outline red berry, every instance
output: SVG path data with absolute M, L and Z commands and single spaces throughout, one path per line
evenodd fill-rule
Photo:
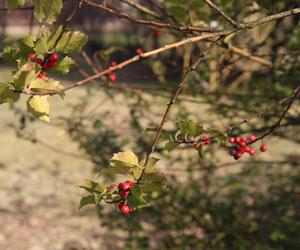
M 132 212 L 134 212 L 134 208 L 130 208 L 129 210 L 130 214 Z
M 242 140 L 241 139 L 240 137 L 236 137 L 235 141 L 238 143 Z
M 247 138 L 244 136 L 242 137 L 241 138 L 242 143 L 243 142 L 247 142 Z
M 156 37 L 160 37 L 161 33 L 159 29 L 155 29 L 154 32 L 154 36 Z
M 120 191 L 120 195 L 122 199 L 127 199 L 127 198 L 129 195 L 130 191 L 122 191 L 124 190 Z
M 38 77 L 42 79 L 45 79 L 47 77 L 46 74 L 42 73 L 39 73 Z
M 110 187 L 110 189 L 115 189 L 117 186 L 114 184 L 113 183 Z
M 122 205 L 124 206 L 120 206 L 120 208 L 119 208 L 122 214 L 128 214 L 130 212 L 130 208 L 126 205 Z
M 230 137 L 229 140 L 228 140 L 230 144 L 233 144 L 235 142 L 235 138 L 234 137 Z
M 117 65 L 117 62 L 113 61 L 112 63 L 111 61 L 111 67 L 113 67 Z
M 239 146 L 243 148 L 244 147 L 247 145 L 245 141 L 240 141 L 239 144 Z
M 36 54 L 35 53 L 31 53 L 29 54 L 28 55 L 28 59 L 32 60 L 36 58 Z
M 128 182 L 123 182 L 118 185 L 118 187 L 120 190 L 121 191 L 129 191 L 131 188 L 131 182 L 130 181 Z
M 121 210 L 121 208 L 125 205 L 124 202 L 120 202 L 118 205 L 118 209 Z
M 42 66 L 42 69 L 45 71 L 49 70 L 50 68 L 49 64 L 46 64 Z
M 202 138 L 202 140 L 204 145 L 208 145 L 211 144 L 211 139 L 205 136 Z
M 42 65 L 43 61 L 43 60 L 39 58 L 38 57 L 35 61 L 36 64 L 41 65 Z
M 252 157 L 253 156 L 256 154 L 256 150 L 252 149 L 251 149 L 249 153 Z
M 239 151 L 235 153 L 237 154 L 234 155 L 234 157 L 236 160 L 240 158 L 241 157 L 243 153 L 242 153 Z
M 136 51 L 136 54 L 139 55 L 143 54 L 143 50 L 140 48 L 139 47 Z
M 256 140 L 256 136 L 254 135 L 250 135 L 249 137 L 249 141 L 252 142 L 254 142 Z
M 116 81 L 117 77 L 115 73 L 110 73 L 109 77 L 110 81 Z
M 200 143 L 195 143 L 194 146 L 195 149 L 198 150 L 200 145 Z
M 49 62 L 53 62 L 56 63 L 58 61 L 59 57 L 59 55 L 55 53 L 51 54 L 49 58 Z
M 251 149 L 249 146 L 247 146 L 244 148 L 245 152 L 250 153 Z
M 261 153 L 262 152 L 266 152 L 267 150 L 267 148 L 265 144 L 262 144 L 260 148 Z

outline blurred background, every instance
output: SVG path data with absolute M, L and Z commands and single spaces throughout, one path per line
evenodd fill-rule
M 236 162 L 226 149 L 215 144 L 205 147 L 205 160 L 200 159 L 193 146 L 181 145 L 170 153 L 163 147 L 176 130 L 176 120 L 190 119 L 207 127 L 220 129 L 249 117 L 288 95 L 299 85 L 300 47 L 300 35 L 299 16 L 291 16 L 231 36 L 214 48 L 191 75 L 185 88 L 171 114 L 154 156 L 160 158 L 158 166 L 168 176 L 169 193 L 151 193 L 151 206 L 126 216 L 121 215 L 114 206 L 103 205 L 86 207 L 78 211 L 79 200 L 84 193 L 78 186 L 85 179 L 94 179 L 98 171 L 107 165 L 113 153 L 129 149 L 142 157 L 148 148 L 154 135 L 153 130 L 160 121 L 171 94 L 186 70 L 208 46 L 208 41 L 177 48 L 132 64 L 116 73 L 117 81 L 104 77 L 84 87 L 76 88 L 67 92 L 63 101 L 58 95 L 51 98 L 51 124 L 35 120 L 26 111 L 25 97 L 15 104 L 0 105 L 1 128 L 0 145 L 0 249 L 10 250 L 157 249 L 246 249 L 265 250 L 278 249 L 295 250 L 300 248 L 300 106 L 298 97 L 279 127 L 264 142 L 268 148 L 266 154 L 258 153 L 255 157 L 245 156 Z M 106 68 L 114 61 L 119 63 L 135 55 L 137 48 L 148 51 L 185 38 L 193 34 L 135 24 L 108 14 L 99 9 L 83 5 L 71 24 L 72 29 L 84 31 L 90 38 L 82 53 L 72 55 L 78 64 L 68 76 L 53 76 L 64 84 L 72 83 Z M 142 19 L 221 29 L 230 27 L 228 23 L 201 1 L 135 1 L 151 10 L 155 15 L 148 15 L 125 1 L 106 1 L 108 5 Z M 35 21 L 30 1 L 26 2 L 27 7 L 9 14 L 6 9 L 5 1 L 1 1 L 0 32 L 2 49 L 14 39 L 31 34 L 36 34 L 47 27 Z M 235 20 L 246 22 L 268 15 L 300 6 L 300 1 L 281 1 L 215 0 Z M 270 130 L 287 106 L 286 102 L 274 107 L 262 117 L 233 130 L 231 135 L 260 135 Z M 9 79 L 13 65 L 1 60 L 0 81 Z M 58 24 L 63 22 L 73 8 L 74 1 L 66 0 Z M 100 180 L 108 184 L 118 182 L 112 178 Z M 254 147 L 258 150 L 260 145 L 259 141 Z

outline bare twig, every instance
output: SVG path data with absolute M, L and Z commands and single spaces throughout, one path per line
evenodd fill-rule
M 129 5 L 144 13 L 154 17 L 156 18 L 160 18 L 162 17 L 155 12 L 136 2 L 132 0 L 119 0 L 121 1 L 128 4 Z
M 140 176 L 137 181 L 137 186 L 141 182 L 145 173 L 148 162 L 152 153 L 154 152 L 155 148 L 164 126 L 167 121 L 168 116 L 171 110 L 172 106 L 175 102 L 178 96 L 182 91 L 183 87 L 187 80 L 190 73 L 196 69 L 199 64 L 202 60 L 202 57 L 206 55 L 217 43 L 220 38 L 220 37 L 210 45 L 207 50 L 206 50 L 201 54 L 199 59 L 187 70 L 184 76 L 182 81 L 180 82 L 172 96 L 168 104 L 162 119 L 151 144 L 150 149 L 147 153 L 145 159 L 142 172 L 141 172 Z
M 237 22 L 235 21 L 230 17 L 219 7 L 212 1 L 210 0 L 204 0 L 210 7 L 216 11 L 228 21 L 233 27 L 237 28 L 238 26 Z
M 134 23 L 143 25 L 152 26 L 159 28 L 172 29 L 185 32 L 201 32 L 199 33 L 206 32 L 218 32 L 219 30 L 208 28 L 203 27 L 203 28 L 198 27 L 186 26 L 178 25 L 169 23 L 165 23 L 152 21 L 136 18 L 133 16 L 127 13 L 122 12 L 119 10 L 117 10 L 112 7 L 104 6 L 103 4 L 99 4 L 86 0 L 84 0 L 84 3 L 90 6 L 92 6 L 100 9 L 110 14 L 117 16 L 117 17 L 126 19 Z

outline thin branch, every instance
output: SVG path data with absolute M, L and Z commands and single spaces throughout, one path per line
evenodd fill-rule
M 253 143 L 266 137 L 267 136 L 271 135 L 276 129 L 278 127 L 279 127 L 282 121 L 288 112 L 291 107 L 293 103 L 296 99 L 298 94 L 299 94 L 300 90 L 300 86 L 298 86 L 293 92 L 291 96 L 290 100 L 286 108 L 282 114 L 281 115 L 277 122 L 271 127 L 271 129 L 256 139 Z
M 297 86 L 292 92 L 289 96 L 284 97 L 284 98 L 270 105 L 263 110 L 264 111 L 257 112 L 253 115 L 235 124 L 228 126 L 219 134 L 215 136 L 210 138 L 210 139 L 214 139 L 219 137 L 226 133 L 230 132 L 231 131 L 235 128 L 237 128 L 241 126 L 246 123 L 248 123 L 252 120 L 256 118 L 260 118 L 275 107 L 275 106 L 280 105 L 286 102 L 287 101 L 289 101 L 288 105 L 284 111 L 281 115 L 278 121 L 272 126 L 270 130 L 261 136 L 257 138 L 256 139 L 256 140 L 247 144 L 251 144 L 254 143 L 259 140 L 263 139 L 265 137 L 270 135 L 274 132 L 277 127 L 279 127 L 282 121 L 291 107 L 293 103 L 296 99 L 300 91 L 300 86 Z M 191 144 L 200 143 L 206 140 L 202 138 L 199 138 L 201 139 L 191 140 L 179 139 L 175 138 L 174 142 L 177 142 L 181 144 Z
M 224 12 L 223 10 L 210 0 L 204 0 L 210 7 L 216 11 L 234 27 L 237 28 L 238 26 L 237 22 L 235 21 Z
M 243 29 L 251 29 L 257 26 L 270 22 L 283 18 L 288 16 L 295 15 L 300 13 L 300 8 L 295 8 L 293 9 L 275 14 L 262 18 L 259 19 L 251 22 L 241 24 L 240 23 L 238 28 Z
M 137 186 L 141 182 L 145 173 L 148 162 L 152 153 L 154 152 L 155 148 L 164 126 L 167 121 L 167 119 L 172 107 L 176 100 L 178 96 L 179 96 L 183 89 L 183 87 L 187 80 L 190 73 L 195 70 L 202 60 L 203 55 L 204 56 L 214 47 L 222 36 L 221 36 L 209 46 L 207 50 L 206 50 L 201 54 L 199 59 L 187 70 L 184 76 L 182 81 L 180 82 L 172 96 L 168 104 L 162 119 L 151 144 L 150 149 L 147 153 L 146 156 L 145 161 L 143 165 L 143 169 L 137 181 Z
M 136 1 L 130 0 L 119 0 L 131 6 L 144 13 L 159 19 L 162 17 L 155 12 L 138 3 L 134 2 Z
M 215 29 L 209 28 L 204 28 L 188 26 L 176 25 L 177 24 L 166 23 L 151 21 L 146 20 L 137 18 L 129 14 L 122 12 L 111 7 L 104 6 L 103 4 L 98 4 L 87 0 L 83 0 L 85 4 L 101 9 L 110 14 L 113 15 L 117 16 L 117 17 L 126 19 L 134 23 L 143 25 L 152 26 L 159 28 L 172 29 L 180 31 L 189 32 L 218 32 L 220 31 Z
M 230 44 L 228 44 L 228 49 L 237 54 L 255 62 L 259 63 L 268 67 L 272 67 L 272 62 L 269 61 L 254 55 L 253 55 L 247 51 L 234 46 Z
M 103 71 L 82 80 L 68 86 L 61 90 L 57 90 L 53 91 L 45 92 L 42 93 L 29 91 L 12 89 L 14 92 L 26 94 L 32 96 L 40 96 L 62 94 L 67 91 L 76 87 L 84 85 L 103 76 L 112 72 L 112 71 L 116 71 L 121 69 L 127 66 L 144 58 L 150 57 L 168 50 L 182 46 L 186 44 L 194 43 L 209 38 L 217 37 L 233 33 L 230 31 L 224 31 L 217 33 L 210 33 L 201 35 L 194 37 L 188 38 L 181 41 L 166 45 L 160 48 L 147 52 L 141 54 L 133 57 L 115 66 L 110 67 Z

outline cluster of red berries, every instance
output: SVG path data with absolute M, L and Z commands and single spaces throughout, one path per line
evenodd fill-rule
M 52 68 L 56 66 L 59 59 L 59 55 L 55 53 L 50 54 L 45 60 L 43 60 L 39 58 L 36 57 L 38 56 L 34 53 L 30 53 L 28 56 L 28 59 L 35 62 L 37 64 L 41 66 L 43 71 L 47 71 Z M 41 72 L 38 77 L 42 79 L 46 78 L 47 77 L 45 73 Z
M 231 144 L 235 144 L 235 147 L 232 149 L 231 153 L 236 160 L 240 158 L 244 153 L 247 153 L 253 156 L 256 154 L 256 150 L 252 148 L 249 146 L 248 145 L 256 141 L 256 137 L 255 135 L 251 135 L 247 137 L 243 136 L 244 137 L 230 137 L 228 141 Z M 267 150 L 267 148 L 265 144 L 262 144 L 260 148 L 261 153 L 262 152 L 266 152 Z
M 117 188 L 118 188 L 118 192 L 122 199 L 118 206 L 119 211 L 123 214 L 127 214 L 133 212 L 134 210 L 133 208 L 129 208 L 129 207 L 125 202 L 129 195 L 131 190 L 132 184 L 130 180 L 127 180 L 127 181 L 119 183 L 118 187 L 114 184 L 110 186 L 110 188 L 111 190 Z
M 200 141 L 200 142 L 195 143 L 194 146 L 195 149 L 198 150 L 201 144 L 206 145 L 208 145 L 212 143 L 211 138 L 210 138 L 206 136 L 204 136 Z
M 113 82 L 117 80 L 117 76 L 115 72 L 109 72 L 109 80 Z M 117 62 L 113 61 L 110 65 L 110 67 L 115 67 L 117 64 Z

